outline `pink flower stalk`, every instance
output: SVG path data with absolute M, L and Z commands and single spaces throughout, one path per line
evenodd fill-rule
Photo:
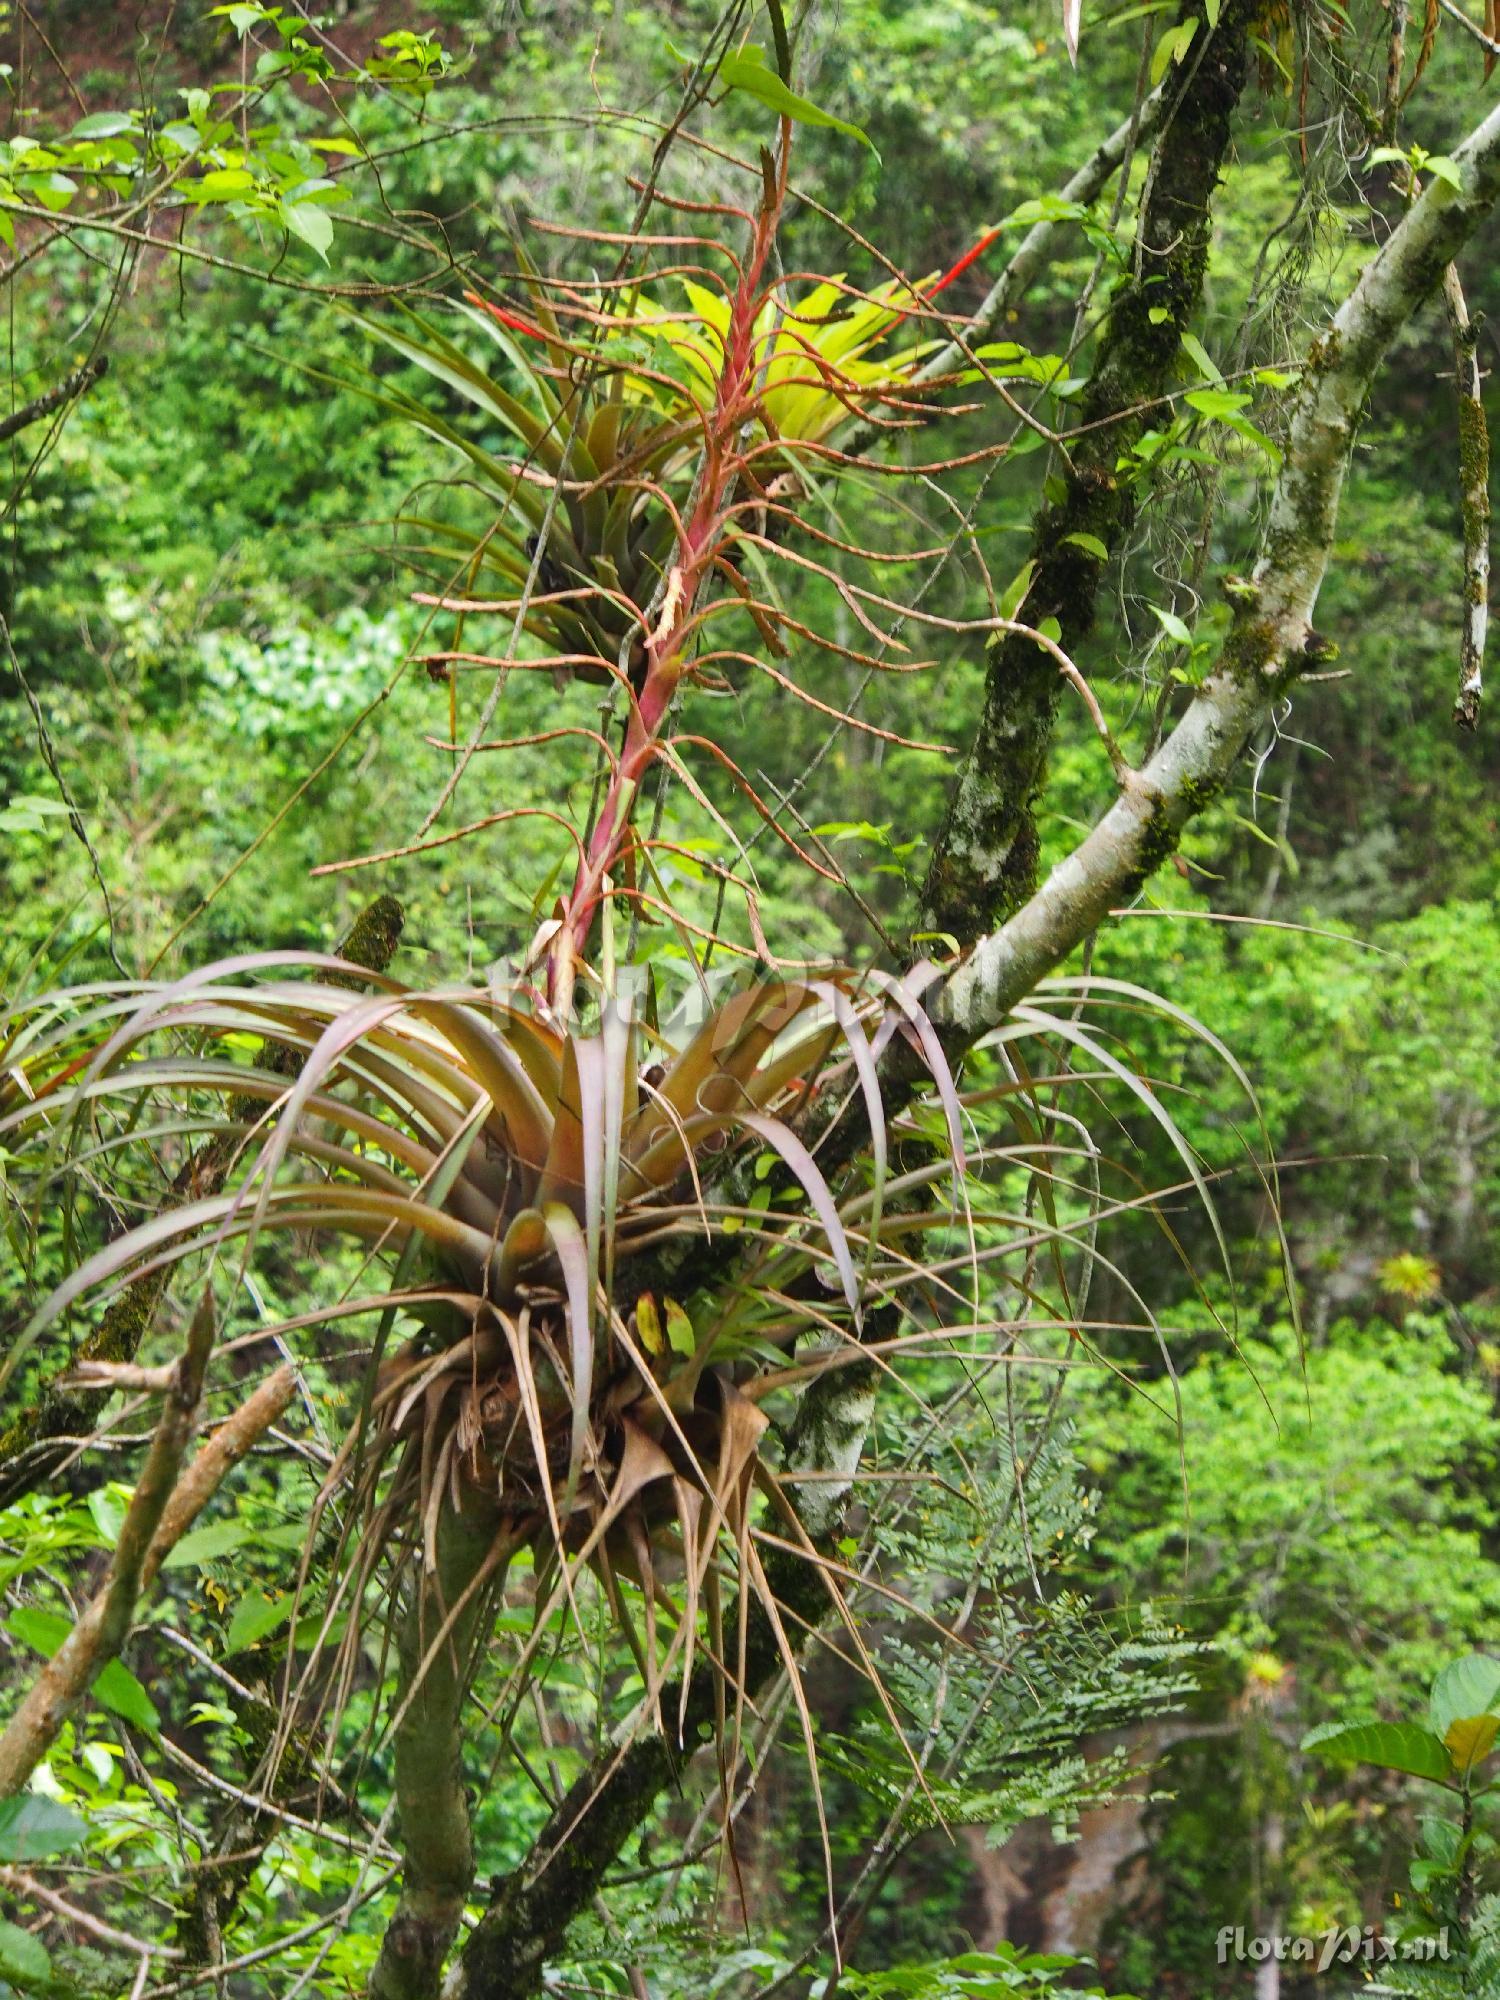
M 746 258 L 732 297 L 713 405 L 704 414 L 703 452 L 692 506 L 680 529 L 656 625 L 646 638 L 644 673 L 638 695 L 632 692 L 624 743 L 586 853 L 582 855 L 561 921 L 548 946 L 547 992 L 554 1011 L 566 1012 L 577 962 L 582 960 L 607 879 L 619 864 L 642 783 L 660 750 L 661 735 L 688 662 L 701 587 L 723 549 L 732 507 L 745 465 L 741 434 L 759 393 L 755 325 L 765 301 L 764 279 L 785 198 L 791 127 L 783 120 L 778 167 L 766 170 L 765 189 Z

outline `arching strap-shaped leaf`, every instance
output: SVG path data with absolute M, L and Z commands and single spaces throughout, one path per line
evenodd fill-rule
M 554 1101 L 559 1085 L 565 1037 L 548 1027 L 522 1008 L 508 1003 L 491 1001 L 487 1009 L 484 999 L 476 1001 L 476 1011 L 492 1013 L 497 1018 L 498 1029 L 512 1048 L 545 1102 Z
M 94 1253 L 49 1294 L 36 1309 L 0 1364 L 0 1390 L 6 1384 L 35 1339 L 69 1307 L 96 1286 L 126 1275 L 138 1275 L 137 1261 L 161 1249 L 167 1253 L 155 1263 L 171 1263 L 230 1236 L 248 1234 L 269 1216 L 273 1226 L 340 1229 L 367 1236 L 393 1235 L 399 1240 L 414 1228 L 439 1248 L 467 1261 L 478 1257 L 481 1272 L 490 1249 L 490 1238 L 441 1210 L 388 1191 L 342 1185 L 295 1185 L 268 1191 L 264 1214 L 251 1214 L 240 1193 L 206 1198 L 159 1215 Z
M 807 1146 L 782 1121 L 760 1113 L 739 1111 L 732 1120 L 752 1132 L 781 1157 L 803 1187 L 826 1234 L 844 1292 L 857 1328 L 861 1321 L 860 1287 L 848 1241 L 829 1187 Z
M 644 1179 L 654 1184 L 676 1177 L 684 1162 L 663 1169 L 659 1152 L 665 1141 L 670 1161 L 681 1138 L 671 1114 L 675 1113 L 700 1141 L 730 1122 L 729 1115 L 748 1099 L 748 1083 L 763 1055 L 814 997 L 809 987 L 766 980 L 709 1014 L 684 1051 L 670 1065 L 658 1091 L 659 1105 L 643 1107 L 626 1134 L 625 1158 L 642 1168 Z
M 832 1007 L 855 1067 L 865 1104 L 870 1138 L 872 1181 L 864 1267 L 866 1284 L 880 1231 L 887 1169 L 887 1141 L 884 1106 L 875 1059 L 858 1012 L 846 993 L 835 984 L 818 982 L 812 987 Z
M 519 1059 L 500 1036 L 493 1034 L 468 1006 L 441 998 L 412 996 L 408 1009 L 419 1018 L 431 1019 L 466 1060 L 476 1081 L 487 1091 L 504 1126 L 505 1141 L 522 1165 L 540 1175 L 546 1160 L 552 1133 L 552 1115 Z
M 983 1038 L 979 1046 L 997 1044 L 1024 1035 L 1053 1036 L 1082 1050 L 1088 1058 L 1124 1086 L 1164 1133 L 1192 1182 L 1196 1194 L 1213 1233 L 1225 1274 L 1233 1292 L 1234 1284 L 1233 1260 L 1217 1206 L 1193 1147 L 1155 1091 L 1093 1035 L 1070 1018 L 1022 1004 L 1002 1028 Z
M 966 1165 L 961 1104 L 948 1060 L 926 1010 L 920 1005 L 920 993 L 939 976 L 938 968 L 923 960 L 900 979 L 883 980 L 882 988 L 894 1007 L 874 1039 L 874 1052 L 878 1059 L 895 1030 L 901 1026 L 919 1048 L 934 1080 L 944 1112 L 956 1184 L 962 1180 Z
M 633 1115 L 639 1100 L 635 1028 L 628 1000 L 605 1005 L 600 1037 L 603 1059 L 603 1167 L 602 1222 L 604 1245 L 603 1271 L 606 1295 L 613 1297 L 614 1252 L 623 1136 L 626 1118 Z M 602 1269 L 595 1252 L 593 1266 L 596 1271 Z
M 585 1038 L 570 1035 L 564 1048 L 550 1141 L 536 1196 L 537 1206 L 545 1208 L 549 1202 L 564 1200 L 577 1214 L 583 1210 L 581 1197 L 585 1181 L 587 1147 L 585 1142 L 584 1083 L 579 1069 L 588 1059 L 580 1055 Z
M 787 1085 L 811 1078 L 823 1067 L 841 1038 L 841 1026 L 836 1022 L 798 1038 L 794 1045 L 778 1053 L 751 1073 L 745 1087 L 747 1101 L 756 1109 L 766 1109 Z
M 567 1304 L 571 1375 L 571 1425 L 569 1461 L 562 1512 L 565 1517 L 572 1509 L 581 1470 L 590 1412 L 593 1371 L 593 1283 L 584 1238 L 570 1209 L 554 1201 L 543 1212 L 544 1223 L 563 1273 Z
M 505 425 L 554 475 L 563 471 L 563 441 L 548 418 L 528 409 L 482 371 L 438 329 L 407 308 L 408 315 L 418 333 L 409 335 L 379 320 L 354 313 L 349 315 L 363 330 L 447 386 L 493 420 Z

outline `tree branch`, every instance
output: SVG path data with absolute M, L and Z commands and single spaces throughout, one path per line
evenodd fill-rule
M 1185 7 L 1183 19 L 1197 19 L 1199 56 L 1178 85 L 1163 118 L 1141 209 L 1136 270 L 1116 291 L 1079 414 L 1079 434 L 1071 446 L 1060 499 L 1042 505 L 1033 521 L 1026 617 L 1032 627 L 1051 617 L 1061 626 L 1060 644 L 1071 655 L 1092 627 L 1103 568 L 1128 532 L 1136 508 L 1133 487 L 1116 469 L 1121 455 L 1145 429 L 1178 367 L 1182 338 L 1198 312 L 1210 238 L 1212 197 L 1229 147 L 1231 118 L 1246 78 L 1252 5 L 1231 0 L 1211 31 L 1198 6 Z M 984 704 L 980 721 L 934 849 L 924 889 L 918 931 L 947 933 L 967 946 L 1024 901 L 1034 886 L 1038 844 L 1030 805 L 1043 771 L 1062 685 L 1055 659 L 1021 633 L 996 633 L 989 645 Z
M 1446 268 L 1500 196 L 1500 111 L 1497 107 L 1456 151 L 1460 186 L 1434 179 L 1391 234 L 1308 357 L 1262 550 L 1252 581 L 1234 588 L 1236 615 L 1218 665 L 1160 750 L 1082 842 L 1005 924 L 981 941 L 948 982 L 940 1001 L 941 1017 L 968 1041 L 992 1026 L 1174 851 L 1183 827 L 1224 785 L 1254 729 L 1296 673 L 1327 654 L 1312 634 L 1312 615 L 1331 551 L 1342 492 L 1365 398 L 1393 337 L 1440 285 Z
M 62 382 L 0 419 L 0 444 L 82 394 L 108 371 L 108 357 L 100 354 L 72 371 Z
M 167 1555 L 185 1535 L 231 1471 L 239 1464 L 287 1409 L 297 1389 L 297 1372 L 290 1362 L 276 1369 L 232 1412 L 194 1456 L 178 1480 L 166 1504 L 142 1571 L 142 1588 L 149 1587 Z
M 444 1959 L 457 1933 L 474 1876 L 474 1851 L 462 1766 L 462 1713 L 476 1647 L 488 1629 L 485 1619 L 503 1576 L 511 1545 L 500 1540 L 497 1511 L 470 1493 L 464 1511 L 445 1506 L 438 1522 L 435 1568 L 420 1567 L 398 1635 L 398 1717 L 394 1730 L 395 1789 L 403 1860 L 403 1882 L 397 1909 L 386 1929 L 369 1988 L 373 2000 L 436 2000 Z
M 206 1290 L 191 1325 L 184 1353 L 177 1364 L 143 1472 L 127 1510 L 104 1586 L 86 1608 L 67 1638 L 33 1683 L 0 1738 L 0 1799 L 20 1792 L 101 1671 L 118 1654 L 130 1630 L 156 1537 L 195 1423 L 215 1328 L 211 1291 Z

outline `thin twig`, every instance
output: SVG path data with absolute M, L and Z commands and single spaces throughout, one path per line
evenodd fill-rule
M 0 1885 L 15 1894 L 27 1896 L 66 1922 L 75 1925 L 100 1941 L 128 1951 L 148 1963 L 152 1956 L 177 1960 L 183 1954 L 174 1947 L 150 1944 L 112 1926 L 66 1899 L 25 1870 L 9 1865 L 0 1865 Z
M 108 356 L 98 355 L 70 373 L 60 384 L 36 397 L 0 420 L 0 444 L 6 440 L 76 398 L 108 371 Z

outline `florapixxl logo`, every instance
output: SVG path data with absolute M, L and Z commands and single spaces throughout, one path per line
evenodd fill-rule
M 1248 1935 L 1243 1927 L 1223 1926 L 1216 1937 L 1216 1960 L 1221 1966 L 1230 1961 L 1260 1963 L 1269 1959 L 1309 1964 L 1318 1972 L 1356 1963 L 1425 1962 L 1448 1961 L 1450 1952 L 1447 1926 L 1432 1935 L 1400 1939 L 1390 1937 L 1368 1925 L 1330 1928 L 1314 1935 Z

